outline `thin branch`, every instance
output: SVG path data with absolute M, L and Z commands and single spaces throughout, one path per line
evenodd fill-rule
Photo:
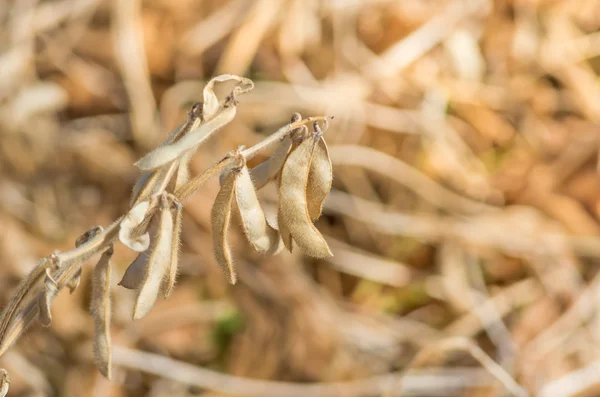
M 257 154 L 272 145 L 280 141 L 292 131 L 305 125 L 314 123 L 316 121 L 322 121 L 326 122 L 334 118 L 330 116 L 323 116 L 321 117 L 309 117 L 304 119 L 287 125 L 281 128 L 262 141 L 253 146 L 242 151 L 242 155 L 248 160 L 252 158 Z
M 197 176 L 176 190 L 174 194 L 176 198 L 180 203 L 184 203 L 186 199 L 195 193 L 203 184 L 226 168 L 231 162 L 233 158 L 226 157 L 219 162 L 215 165 L 206 170 L 201 174 Z
M 247 160 L 251 159 L 257 154 L 280 141 L 297 128 L 318 121 L 327 121 L 332 117 L 308 117 L 308 118 L 289 124 L 279 129 L 264 140 L 251 147 L 241 151 L 241 155 Z M 202 186 L 206 182 L 214 176 L 226 168 L 235 159 L 232 157 L 226 157 L 175 191 L 175 197 L 182 203 Z

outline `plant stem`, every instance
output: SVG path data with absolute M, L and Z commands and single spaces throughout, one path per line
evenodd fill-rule
M 280 141 L 285 137 L 292 131 L 304 125 L 318 121 L 327 121 L 333 117 L 327 116 L 319 116 L 317 117 L 309 117 L 305 119 L 289 124 L 279 129 L 268 137 L 262 141 L 253 146 L 242 151 L 242 155 L 248 160 L 252 158 L 257 154 L 272 145 Z

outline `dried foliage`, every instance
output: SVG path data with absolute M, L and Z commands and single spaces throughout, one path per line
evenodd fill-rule
M 67 286 L 73 291 L 79 283 L 82 263 L 95 254 L 104 251 L 93 272 L 91 310 L 95 324 L 94 355 L 96 364 L 103 375 L 111 379 L 111 347 L 110 324 L 111 311 L 110 292 L 111 269 L 110 261 L 114 251 L 113 243 L 117 239 L 130 249 L 140 253 L 128 267 L 119 285 L 137 291 L 132 318 L 138 321 L 150 312 L 161 292 L 166 297 L 172 293 L 177 273 L 179 242 L 182 224 L 182 203 L 208 179 L 203 175 L 189 181 L 179 176 L 180 168 L 187 174 L 188 163 L 199 146 L 234 118 L 238 104 L 237 96 L 253 89 L 252 80 L 230 75 L 222 75 L 214 78 L 205 85 L 201 112 L 197 103 L 192 107 L 186 124 L 170 135 L 166 142 L 135 163 L 142 171 L 152 173 L 143 175 L 132 193 L 130 210 L 108 228 L 96 227 L 77 238 L 75 250 L 61 253 L 56 252 L 45 258 L 23 281 L 0 318 L 0 356 L 8 349 L 37 316 L 45 328 L 52 324 L 51 306 L 61 288 Z M 264 141 L 249 149 L 233 151 L 205 173 L 211 175 L 224 167 L 227 173 L 213 207 L 213 236 L 216 259 L 223 268 L 231 284 L 235 284 L 236 278 L 229 241 L 229 226 L 234 203 L 242 221 L 242 227 L 251 245 L 260 253 L 275 253 L 280 240 L 278 231 L 268 226 L 246 164 L 247 160 L 273 142 L 288 139 L 290 134 L 307 123 L 313 123 L 318 129 L 318 119 L 326 121 L 324 117 L 304 119 L 297 118 L 268 141 Z M 219 100 L 214 91 L 214 83 L 232 81 L 237 83 L 223 102 Z M 287 161 L 281 166 L 289 172 L 307 174 L 306 166 L 295 171 L 296 164 Z M 26 296 L 34 296 L 34 303 L 27 302 Z M 304 222 L 314 228 L 307 217 Z
M 235 272 L 232 261 L 232 255 L 228 240 L 228 233 L 230 222 L 233 200 L 235 193 L 235 183 L 237 176 L 237 171 L 233 170 L 225 177 L 214 204 L 212 210 L 213 242 L 216 258 L 224 273 L 227 277 L 230 283 L 235 284 L 237 278 Z
M 328 174 L 324 176 L 315 177 L 312 166 L 315 148 L 321 140 L 321 133 L 316 127 L 314 133 L 294 137 L 299 141 L 296 148 L 289 154 L 282 168 L 279 186 L 279 194 L 280 200 L 278 212 L 279 225 L 284 227 L 288 231 L 292 240 L 307 254 L 314 257 L 321 258 L 332 256 L 331 252 L 323 237 L 311 222 L 316 216 L 309 211 L 309 200 L 314 207 L 320 204 L 313 204 L 325 198 L 314 195 L 314 185 L 319 183 L 318 179 L 331 179 L 331 168 L 320 169 L 319 172 Z M 291 244 L 288 239 L 287 247 L 291 252 Z
M 461 0 L 336 2 L 312 0 L 113 0 L 0 1 L 0 311 L 0 372 L 0 397 L 8 396 L 190 396 L 199 394 L 253 396 L 391 396 L 398 395 L 491 396 L 598 396 L 600 356 L 597 347 L 600 235 L 600 180 L 598 170 L 600 107 L 599 64 L 600 0 Z M 296 113 L 335 116 L 335 121 L 304 119 Z

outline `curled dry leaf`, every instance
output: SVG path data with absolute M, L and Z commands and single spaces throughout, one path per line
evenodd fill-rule
M 142 252 L 148 249 L 150 242 L 150 238 L 148 233 L 134 237 L 133 234 L 134 229 L 142 223 L 149 208 L 149 201 L 143 201 L 133 207 L 123 219 L 120 224 L 119 237 L 120 241 L 129 248 L 137 252 Z
M 235 117 L 237 109 L 235 95 L 247 92 L 253 89 L 253 82 L 249 79 L 231 75 L 222 75 L 216 77 L 209 81 L 204 90 L 204 100 L 202 112 L 202 117 L 203 123 L 189 132 L 183 135 L 180 139 L 164 145 L 147 154 L 135 164 L 139 168 L 146 171 L 155 169 L 184 156 L 188 155 L 190 151 L 192 152 L 196 149 L 215 132 L 227 124 Z M 213 90 L 214 82 L 223 82 L 233 80 L 239 82 L 233 89 L 229 98 L 221 105 Z
M 268 224 L 263 210 L 258 199 L 248 168 L 244 166 L 240 171 L 236 179 L 234 188 L 237 207 L 239 211 L 242 222 L 242 227 L 247 238 L 256 251 L 263 253 L 272 253 L 278 250 L 280 240 L 279 233 Z
M 174 218 L 174 225 L 172 231 L 172 240 L 170 257 L 168 265 L 168 270 L 167 277 L 164 284 L 164 294 L 165 298 L 171 295 L 176 282 L 178 267 L 178 259 L 180 244 L 180 237 L 182 225 L 183 209 L 182 205 L 179 203 L 175 203 L 175 208 L 170 211 L 175 211 Z
M 324 201 L 331 190 L 333 180 L 332 165 L 329 155 L 327 145 L 323 137 L 320 136 L 315 138 L 317 141 L 312 156 L 309 172 L 307 188 L 307 203 L 309 216 L 313 221 L 317 219 L 321 216 Z
M 39 297 L 38 304 L 40 312 L 39 316 L 40 322 L 44 327 L 50 327 L 52 320 L 51 307 L 52 303 L 56 296 L 58 292 L 58 287 L 56 281 L 52 277 L 49 269 L 46 269 L 46 275 L 44 281 L 44 289 Z
M 227 106 L 213 118 L 203 124 L 183 137 L 178 141 L 172 144 L 160 147 L 149 153 L 135 163 L 138 168 L 145 171 L 153 170 L 171 162 L 191 151 L 196 149 L 215 132 L 230 122 L 235 117 L 237 108 L 234 104 Z
M 214 85 L 216 82 L 237 81 L 238 83 L 232 93 L 240 93 L 250 91 L 253 87 L 253 83 L 250 79 L 228 74 L 223 74 L 211 79 L 206 85 L 203 91 L 203 106 L 202 113 L 205 120 L 211 119 L 216 113 L 219 107 L 219 101 L 214 91 Z
M 150 255 L 144 256 L 147 260 L 143 279 L 139 287 L 135 305 L 133 318 L 138 319 L 142 318 L 150 311 L 156 300 L 160 290 L 161 284 L 168 270 L 172 247 L 173 227 L 173 217 L 169 207 L 169 203 L 166 196 L 162 196 L 160 212 L 152 221 L 158 222 L 156 229 L 156 236 L 153 237 L 151 245 L 148 251 Z
M 235 193 L 235 185 L 236 179 L 239 174 L 236 170 L 231 170 L 224 179 L 220 190 L 213 205 L 211 213 L 213 233 L 213 243 L 216 259 L 231 284 L 235 284 L 236 280 L 236 274 L 233 266 L 231 250 L 228 241 L 228 232 L 230 223 L 233 198 Z
M 107 378 L 111 379 L 111 337 L 110 333 L 111 311 L 110 291 L 111 269 L 110 260 L 113 254 L 113 248 L 111 245 L 102 255 L 94 269 L 92 277 L 92 287 L 91 310 L 94 321 L 94 327 L 95 331 L 94 340 L 94 361 L 100 372 Z
M 275 179 L 280 172 L 292 146 L 292 139 L 287 135 L 282 141 L 269 159 L 251 169 L 250 170 L 250 176 L 256 189 L 260 189 L 273 179 Z
M 318 136 L 304 139 L 295 150 L 291 152 L 282 169 L 279 191 L 279 210 L 278 217 L 280 230 L 286 226 L 292 238 L 307 255 L 315 257 L 328 257 L 333 255 L 323 237 L 313 224 L 309 216 L 307 200 L 307 187 L 312 156 Z

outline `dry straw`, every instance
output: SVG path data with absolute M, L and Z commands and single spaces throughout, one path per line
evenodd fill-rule
M 91 310 L 95 326 L 94 355 L 98 369 L 109 379 L 111 375 L 110 299 L 111 263 L 114 242 L 118 241 L 139 254 L 126 271 L 118 285 L 137 291 L 133 319 L 142 318 L 150 311 L 159 295 L 170 296 L 176 281 L 178 254 L 184 201 L 212 177 L 220 173 L 221 187 L 212 210 L 213 237 L 215 255 L 232 285 L 236 280 L 233 256 L 228 242 L 231 216 L 235 211 L 241 220 L 243 232 L 252 247 L 262 254 L 276 254 L 284 245 L 291 251 L 293 241 L 308 255 L 316 257 L 332 256 L 329 247 L 312 222 L 320 216 L 323 202 L 331 187 L 332 169 L 323 134 L 327 127 L 327 117 L 302 118 L 298 113 L 293 115 L 292 122 L 254 146 L 230 152 L 219 162 L 193 179 L 189 179 L 188 164 L 198 147 L 235 117 L 238 104 L 237 97 L 253 89 L 253 82 L 249 79 L 231 75 L 221 75 L 208 82 L 203 91 L 203 101 L 192 106 L 186 121 L 173 131 L 163 144 L 143 157 L 135 165 L 144 172 L 132 191 L 130 211 L 106 228 L 94 227 L 77 239 L 75 249 L 67 252 L 56 252 L 40 260 L 39 264 L 20 284 L 0 317 L 0 358 L 37 317 L 44 326 L 49 326 L 52 320 L 51 309 L 53 301 L 60 290 L 66 287 L 73 291 L 79 284 L 82 264 L 96 254 L 101 256 L 93 271 Z M 280 195 L 279 228 L 268 223 L 255 191 L 276 180 Z M 268 160 L 252 169 L 247 168 L 247 160 L 273 145 L 279 145 Z M 215 83 L 233 82 L 234 86 L 224 99 L 220 100 L 213 90 Z M 8 392 L 8 375 L 3 369 L 0 373 L 0 397 Z

